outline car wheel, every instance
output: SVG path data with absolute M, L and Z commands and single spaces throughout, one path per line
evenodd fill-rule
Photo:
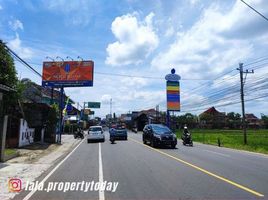
M 90 140 L 87 140 L 87 143 L 90 143 Z
M 148 144 L 145 142 L 147 141 L 143 139 L 143 144 Z
M 126 138 L 125 136 L 125 140 L 128 140 L 127 136 Z
M 152 147 L 154 147 L 155 149 L 156 145 L 153 139 L 152 139 L 150 143 Z
M 176 144 L 172 144 L 171 147 L 173 149 L 177 148 L 176 147 Z

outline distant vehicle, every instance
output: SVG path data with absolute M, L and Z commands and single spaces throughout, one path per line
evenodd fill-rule
M 134 125 L 132 128 L 132 132 L 137 133 L 138 131 L 137 127 Z
M 177 139 L 175 134 L 167 127 L 163 125 L 159 124 L 148 124 L 150 125 L 146 125 L 143 130 L 143 143 L 145 144 L 149 142 L 152 147 L 156 147 L 160 145 L 169 145 L 173 148 L 176 148 L 177 143 Z
M 127 140 L 128 138 L 127 130 L 124 124 L 115 124 L 111 125 L 111 126 L 109 130 L 110 135 L 110 139 L 111 137 L 115 140 Z
M 84 139 L 84 134 L 83 130 L 79 127 L 77 127 L 77 128 L 74 132 L 74 138 L 77 139 L 77 138 Z
M 100 141 L 104 142 L 105 140 L 105 136 L 103 132 L 103 130 L 101 126 L 90 126 L 89 129 L 87 139 L 88 144 L 91 141 Z

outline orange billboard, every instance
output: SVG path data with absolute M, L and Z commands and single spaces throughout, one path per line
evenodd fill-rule
M 67 61 L 57 62 L 52 61 L 48 62 L 43 62 L 42 84 L 42 86 L 61 87 L 74 87 L 93 86 L 93 82 L 94 62 L 92 61 Z

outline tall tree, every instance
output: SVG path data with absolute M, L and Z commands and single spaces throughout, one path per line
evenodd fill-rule
M 15 87 L 17 83 L 17 77 L 16 70 L 15 68 L 13 59 L 6 48 L 4 43 L 0 40 L 0 83 L 3 84 L 4 84 L 10 87 Z
M 22 89 L 19 84 L 13 58 L 12 57 L 6 47 L 4 43 L 0 40 L 0 84 L 3 84 L 16 90 L 16 92 L 11 92 L 6 94 L 3 99 L 4 110 L 3 110 L 5 114 L 15 113 L 9 109 L 14 109 L 14 105 L 16 105 Z

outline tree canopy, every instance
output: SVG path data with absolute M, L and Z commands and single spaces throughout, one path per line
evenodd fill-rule
M 4 43 L 0 40 L 0 83 L 8 86 L 13 88 L 16 87 L 17 81 L 18 81 L 17 76 L 17 75 L 13 59 L 6 48 Z

